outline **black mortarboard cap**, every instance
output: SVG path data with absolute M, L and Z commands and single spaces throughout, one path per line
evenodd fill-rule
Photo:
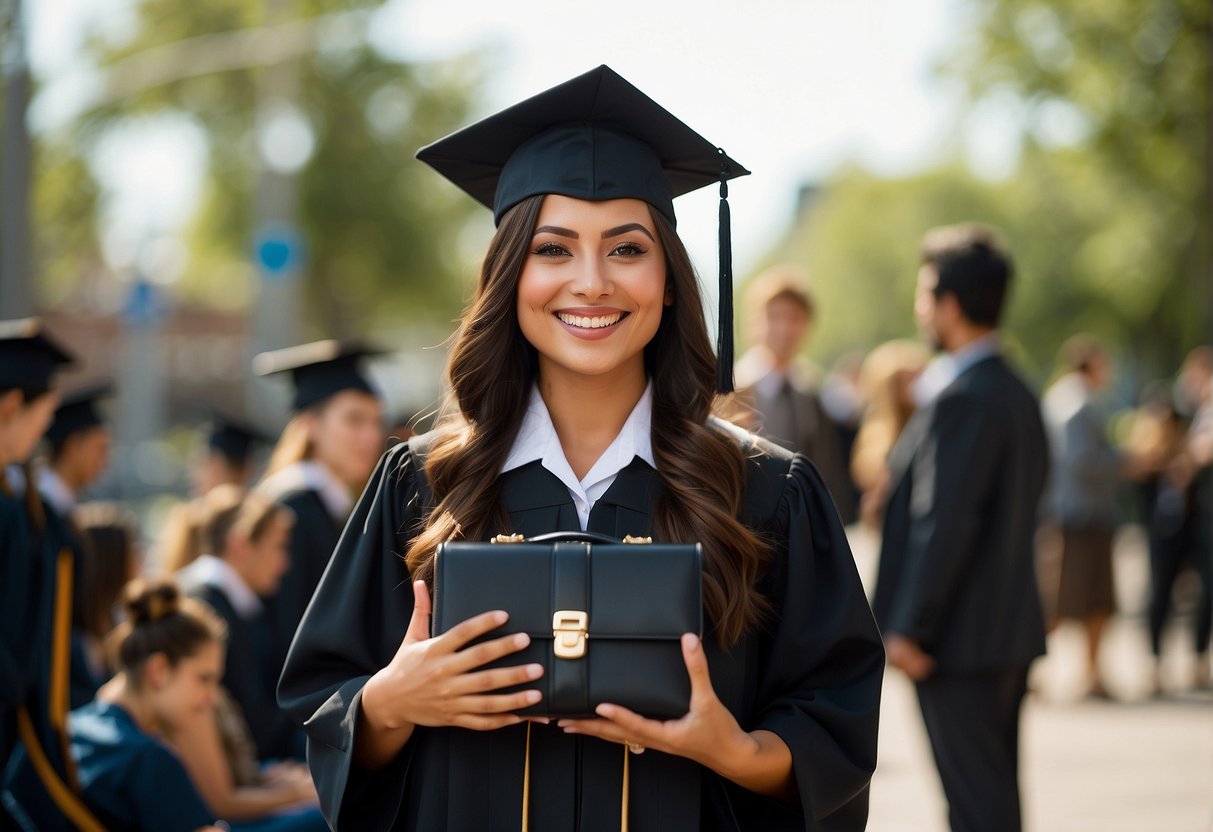
M 349 389 L 377 395 L 376 391 L 359 369 L 360 359 L 385 353 L 362 342 L 325 340 L 259 354 L 253 358 L 253 371 L 259 375 L 266 375 L 290 372 L 295 390 L 291 409 L 301 411 L 339 392 Z
M 79 388 L 63 395 L 52 422 L 46 433 L 46 438 L 52 442 L 60 442 L 72 434 L 105 424 L 105 420 L 97 408 L 98 400 L 114 395 L 114 388 L 111 382 L 102 382 Z
M 587 200 L 634 198 L 647 202 L 674 224 L 673 198 L 716 182 L 720 187 L 720 327 L 718 333 L 718 387 L 722 393 L 732 391 L 732 290 L 730 221 L 726 181 L 750 172 L 607 66 L 603 65 L 484 119 L 421 149 L 416 155 L 493 212 L 496 223 L 512 207 L 529 196 L 554 193 Z
M 221 455 L 236 465 L 243 465 L 249 460 L 254 443 L 270 443 L 270 437 L 246 423 L 222 413 L 215 411 L 211 419 L 207 445 L 210 450 Z
M 73 358 L 58 342 L 47 333 L 41 321 L 35 318 L 0 321 L 0 390 L 14 389 L 45 390 L 50 388 L 52 375 L 63 365 L 72 363 Z

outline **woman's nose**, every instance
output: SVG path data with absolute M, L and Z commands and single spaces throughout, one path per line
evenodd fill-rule
M 604 268 L 603 264 L 591 258 L 584 258 L 573 289 L 574 294 L 591 300 L 610 295 L 613 288 Z

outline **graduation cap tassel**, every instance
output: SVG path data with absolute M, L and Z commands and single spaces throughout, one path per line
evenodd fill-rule
M 733 368 L 733 293 L 731 235 L 731 217 L 728 201 L 727 164 L 722 159 L 720 171 L 719 233 L 718 255 L 719 259 L 719 299 L 717 357 L 717 391 L 723 395 L 734 391 Z M 719 150 L 720 155 L 724 158 L 724 150 Z

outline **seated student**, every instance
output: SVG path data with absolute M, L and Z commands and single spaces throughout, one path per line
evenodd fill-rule
M 165 738 L 177 752 L 204 801 L 236 832 L 327 832 L 328 826 L 318 806 L 318 797 L 305 763 L 293 761 L 279 762 L 263 767 L 257 762 L 250 732 L 236 704 L 222 691 L 214 711 L 177 727 Z
M 271 641 L 261 598 L 274 593 L 288 565 L 287 544 L 294 517 L 290 509 L 255 494 L 245 494 L 238 486 L 226 485 L 213 489 L 206 499 L 210 512 L 204 528 L 204 544 L 211 553 L 200 556 L 178 575 L 184 591 L 208 604 L 226 621 L 230 634 L 225 667 L 224 686 L 241 709 L 250 728 L 259 760 L 303 757 L 304 736 L 278 707 L 275 695 L 276 676 L 269 660 Z
M 104 641 L 115 625 L 124 587 L 138 575 L 135 518 L 116 503 L 94 502 L 80 505 L 73 514 L 74 526 L 80 533 L 84 557 L 81 585 L 73 595 L 71 650 L 70 700 L 72 709 L 84 706 L 94 698 L 101 685 L 111 677 L 112 670 L 104 656 Z
M 176 585 L 165 581 L 149 583 L 138 581 L 127 587 L 125 621 L 111 634 L 111 646 L 119 671 L 92 703 L 71 713 L 67 729 L 82 800 L 104 829 L 128 832 L 218 832 L 213 814 L 196 791 L 179 759 L 157 736 L 163 726 L 178 725 L 214 708 L 223 662 L 224 624 L 210 611 L 192 599 L 182 599 Z M 27 757 L 19 754 L 9 799 L 14 800 L 38 829 L 60 828 L 61 818 L 43 789 Z

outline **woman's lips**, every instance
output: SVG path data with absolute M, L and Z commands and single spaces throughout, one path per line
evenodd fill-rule
M 627 312 L 618 309 L 609 311 L 575 310 L 561 310 L 553 313 L 564 329 L 576 337 L 586 340 L 595 340 L 608 337 L 621 322 L 628 316 Z

